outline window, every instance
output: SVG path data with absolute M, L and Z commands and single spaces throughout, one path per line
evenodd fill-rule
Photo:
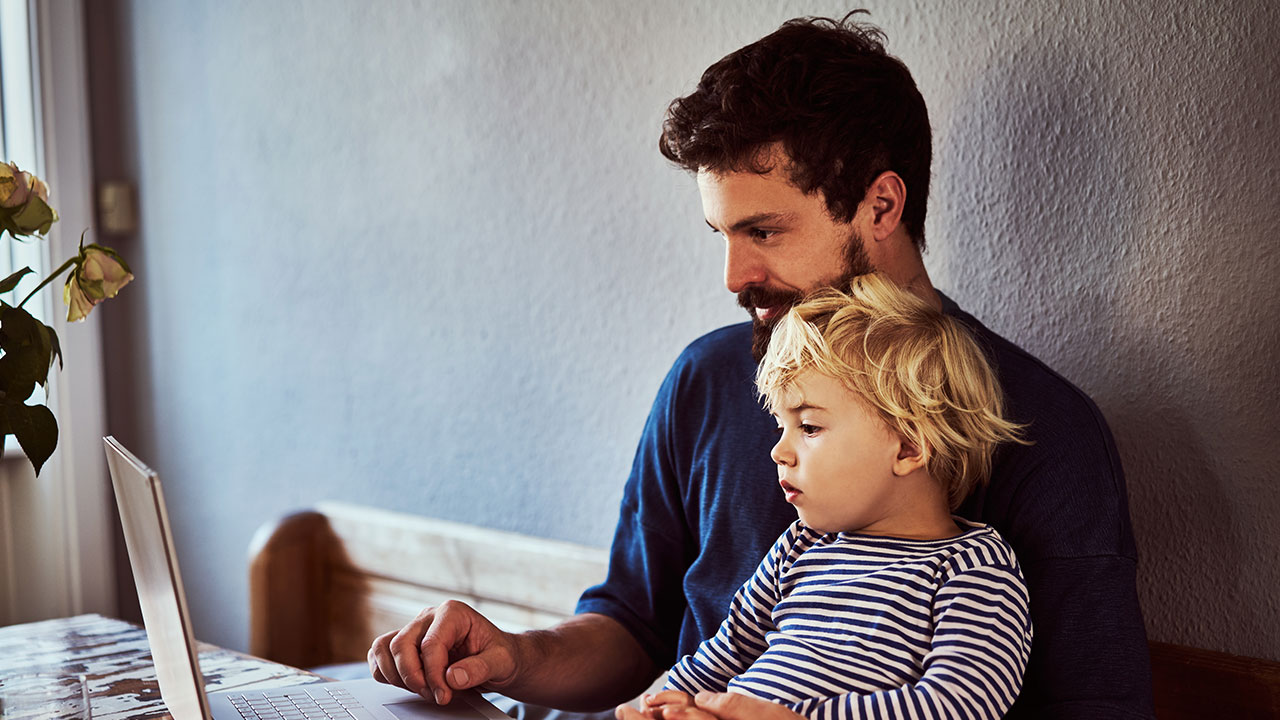
M 25 458 L 0 457 L 0 625 L 89 612 L 115 614 L 115 585 L 111 527 L 114 511 L 100 437 L 106 433 L 101 356 L 101 332 L 94 318 L 68 329 L 57 282 L 24 306 L 57 330 L 67 363 L 50 374 L 49 406 L 59 420 L 59 447 L 36 478 Z M 0 278 L 27 265 L 36 273 L 17 288 L 19 302 L 53 266 L 50 258 L 66 259 L 77 250 L 80 228 L 92 224 L 87 91 L 82 3 L 59 0 L 0 0 L 0 156 L 43 178 L 51 186 L 52 203 L 63 218 L 44 240 L 8 241 L 0 249 Z
M 24 170 L 45 178 L 40 148 L 37 87 L 33 70 L 29 8 L 26 0 L 0 0 L 0 134 L 0 158 L 15 163 Z M 5 247 L 0 252 L 0 279 L 23 267 L 30 267 L 35 274 L 25 279 L 21 287 L 2 298 L 13 305 L 23 298 L 46 273 L 50 269 L 48 244 L 45 240 L 12 241 L 6 233 Z M 53 290 L 47 290 L 26 305 L 32 315 L 47 323 Z

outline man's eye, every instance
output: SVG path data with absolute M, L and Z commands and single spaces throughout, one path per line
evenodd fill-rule
M 757 240 L 767 240 L 776 234 L 776 231 L 757 228 L 752 228 L 747 232 L 751 238 Z

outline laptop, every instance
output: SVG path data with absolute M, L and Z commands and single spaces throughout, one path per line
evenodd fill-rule
M 252 720 L 256 718 L 327 718 L 353 720 L 510 720 L 507 716 L 473 690 L 454 694 L 456 699 L 448 706 L 439 706 L 405 690 L 369 679 L 307 684 L 256 691 L 235 690 L 206 693 L 204 685 L 159 477 L 111 436 L 103 438 L 112 482 L 163 702 L 176 720 Z

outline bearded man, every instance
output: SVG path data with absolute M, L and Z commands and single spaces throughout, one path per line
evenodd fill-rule
M 875 269 L 968 325 L 988 353 L 1004 389 L 1008 419 L 1026 426 L 1027 446 L 1010 444 L 997 451 L 990 483 L 968 498 L 956 514 L 994 526 L 1017 551 L 1029 588 L 1035 638 L 1022 692 L 1009 717 L 1147 718 L 1153 716 L 1146 639 L 1136 592 L 1136 556 L 1120 462 L 1104 418 L 1088 396 L 1026 352 L 992 332 L 935 289 L 921 260 L 932 153 L 927 109 L 906 66 L 885 52 L 882 34 L 849 16 L 843 20 L 797 19 L 709 67 L 694 92 L 671 103 L 659 144 L 664 155 L 696 176 L 707 224 L 726 241 L 725 285 L 751 314 L 751 322 L 711 332 L 686 348 L 662 384 L 645 428 L 626 487 L 606 582 L 583 593 L 576 616 L 556 628 L 515 635 L 501 632 L 471 608 L 454 601 L 425 611 L 405 628 L 378 638 L 369 654 L 374 676 L 446 703 L 457 689 L 481 686 L 530 703 L 572 710 L 603 709 L 632 697 L 718 630 L 732 597 L 796 514 L 779 490 L 769 453 L 777 426 L 755 397 L 753 377 L 775 321 L 806 293 Z M 696 712 L 718 718 L 795 718 L 786 708 L 742 695 L 700 695 Z

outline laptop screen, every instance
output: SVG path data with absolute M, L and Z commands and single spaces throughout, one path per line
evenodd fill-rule
M 162 698 L 172 714 L 177 719 L 210 717 L 188 612 L 171 535 L 160 481 L 157 475 L 112 437 L 103 438 L 108 464 L 148 639 L 154 661 Z

